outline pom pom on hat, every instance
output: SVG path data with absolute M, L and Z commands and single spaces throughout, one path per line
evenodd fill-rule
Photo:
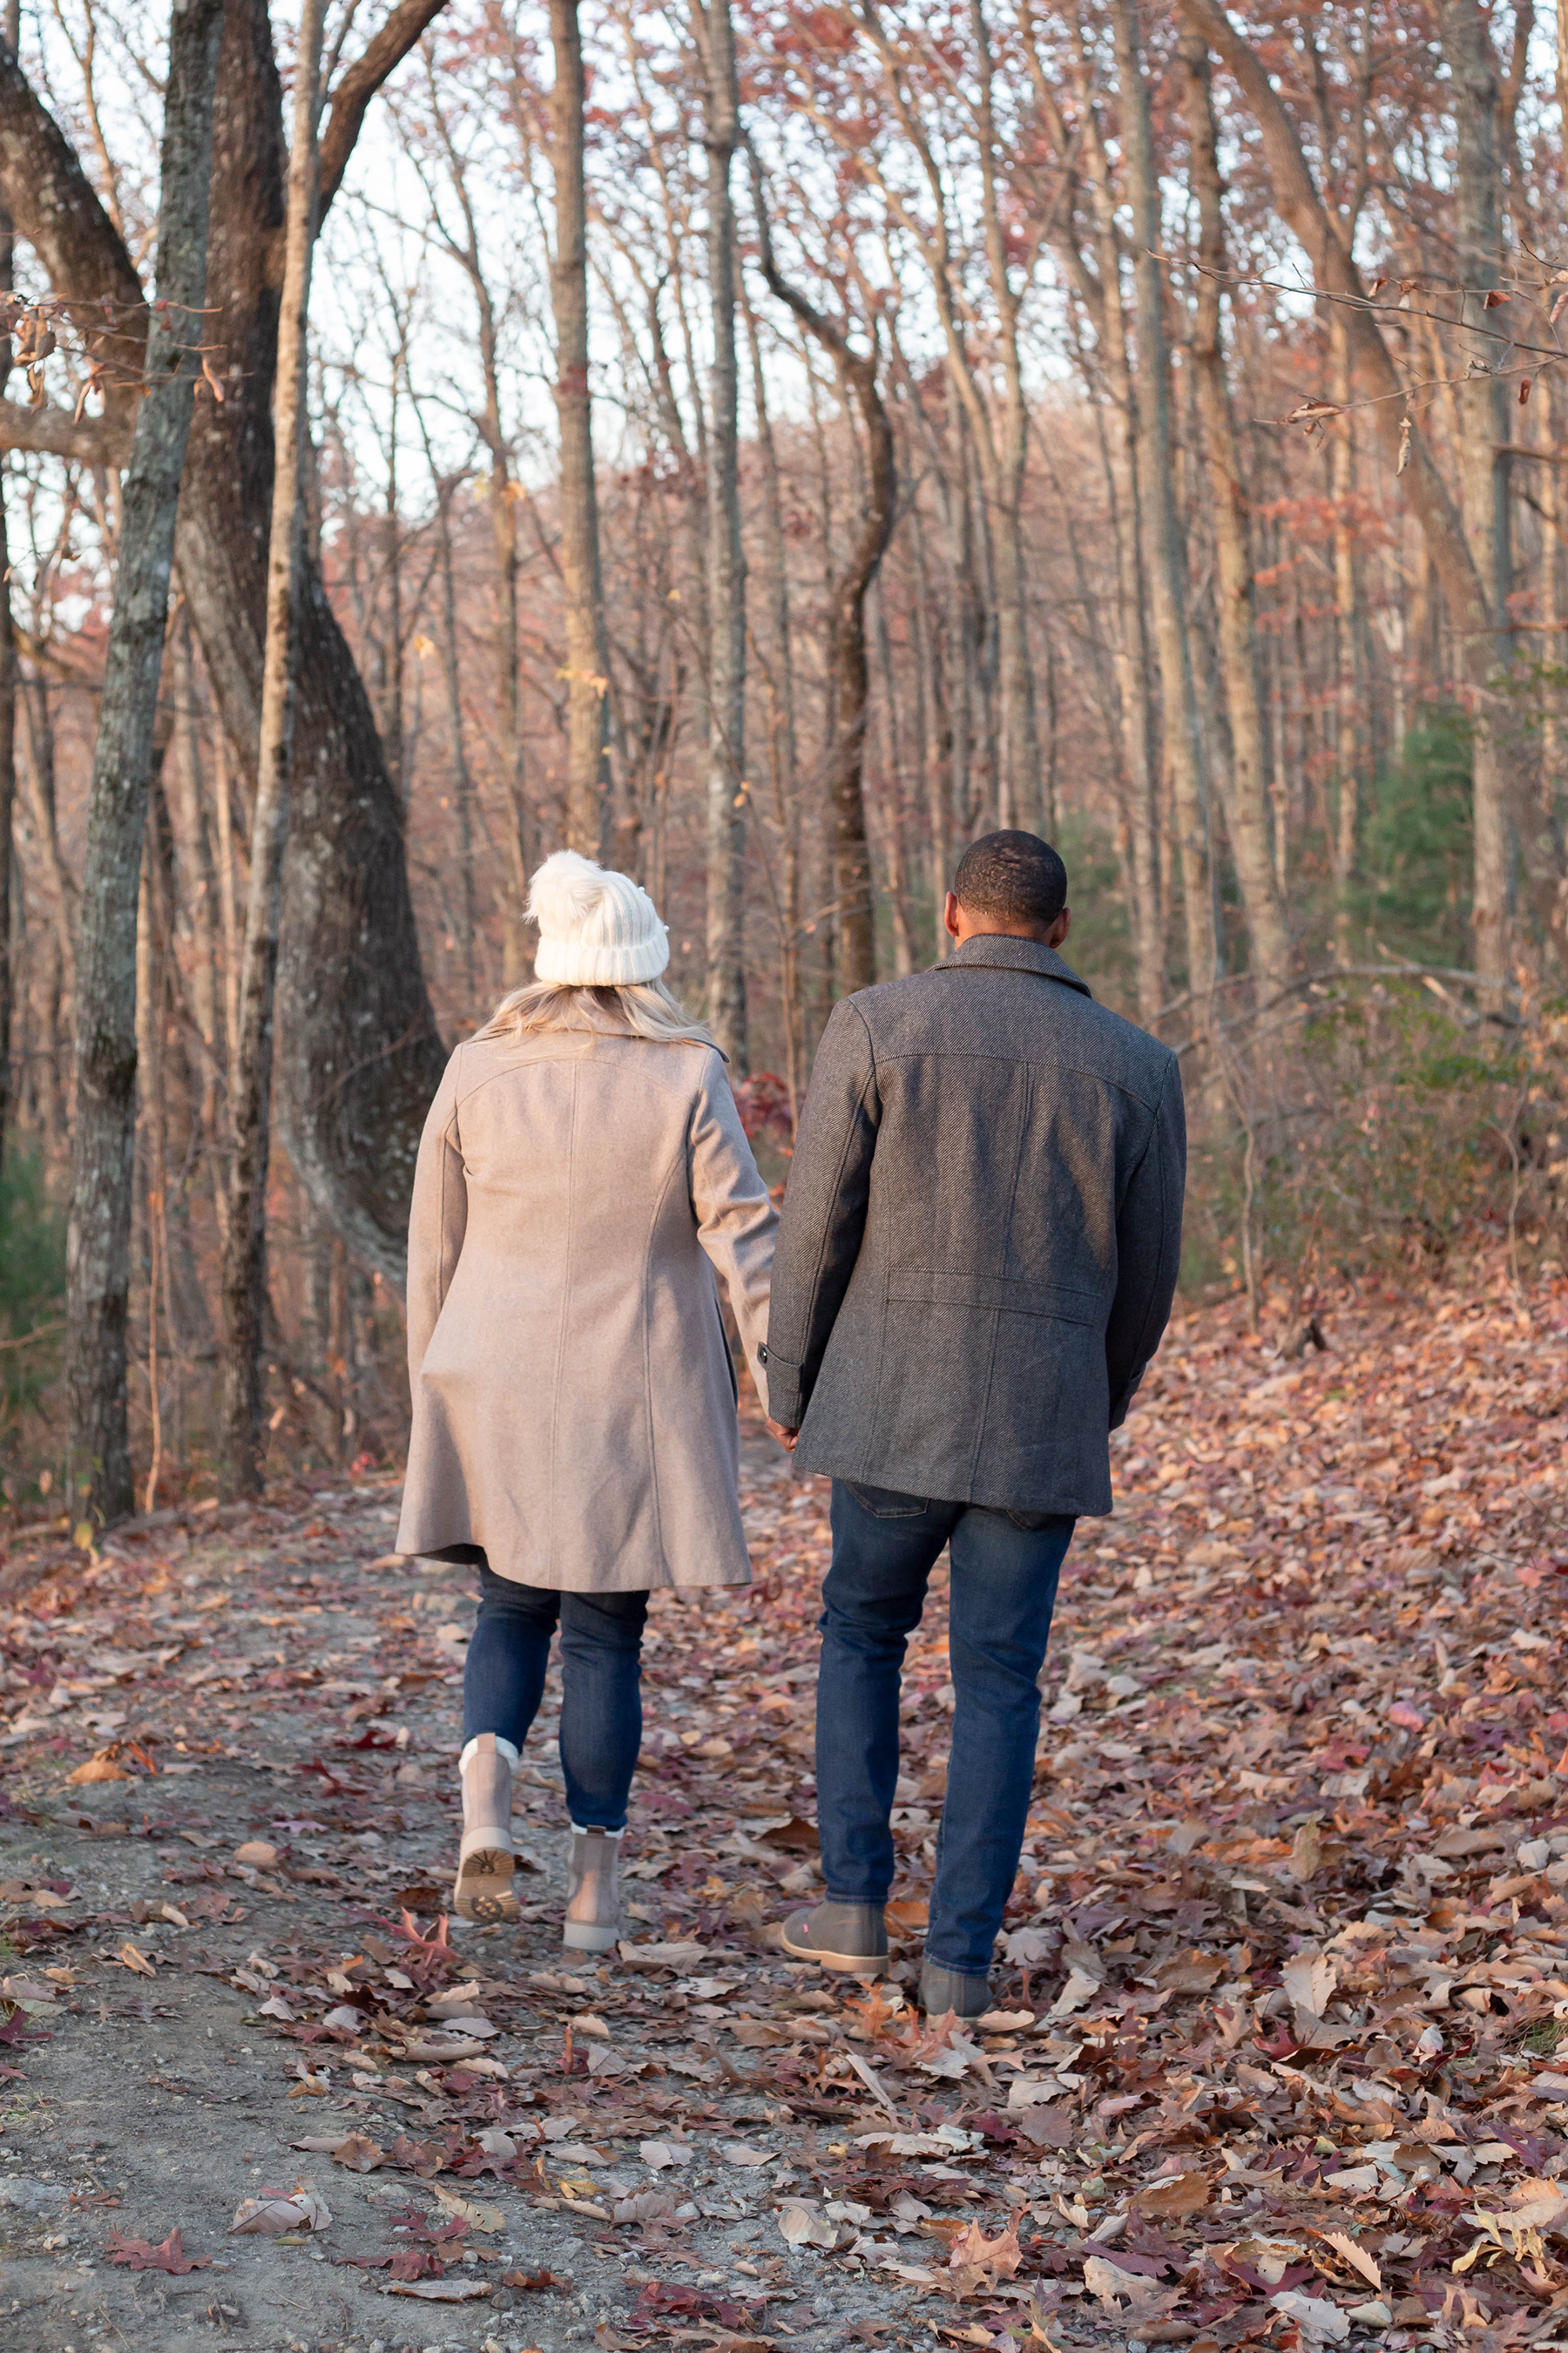
M 612 986 L 650 981 L 664 972 L 669 960 L 668 934 L 647 894 L 628 876 L 604 868 L 575 852 L 563 849 L 545 860 L 532 877 L 526 915 L 539 926 L 541 935 L 534 971 L 537 980 L 569 987 Z

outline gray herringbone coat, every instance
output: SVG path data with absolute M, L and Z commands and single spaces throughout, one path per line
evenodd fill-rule
M 413 1421 L 397 1549 L 412 1555 L 479 1545 L 496 1573 L 531 1585 L 582 1592 L 744 1583 L 751 1573 L 739 1506 L 736 1389 L 714 1276 L 721 1275 L 750 1360 L 759 1363 L 777 1216 L 752 1154 L 720 1052 L 709 1045 L 553 1029 L 515 1040 L 478 1039 L 457 1049 L 428 1115 L 417 1163 L 409 1234 L 407 1317 Z
M 940 967 L 850 996 L 836 1007 L 818 1050 L 793 1159 L 773 1270 L 767 1345 L 770 1411 L 801 1430 L 796 1466 L 919 1495 L 1048 1513 L 1103 1514 L 1111 1508 L 1108 1435 L 1121 1420 L 1169 1316 L 1180 1259 L 1185 1132 L 1178 1062 L 1168 1048 L 1093 1001 L 1086 987 L 1048 946 L 1007 934 L 971 938 Z

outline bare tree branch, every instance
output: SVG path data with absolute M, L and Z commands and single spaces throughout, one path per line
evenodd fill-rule
M 340 187 L 372 99 L 414 47 L 446 0 L 400 0 L 359 58 L 346 69 L 329 96 L 330 112 L 321 134 L 318 222 L 322 217 Z

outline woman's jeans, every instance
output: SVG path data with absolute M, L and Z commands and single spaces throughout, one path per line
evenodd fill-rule
M 499 1576 L 480 1560 L 479 1613 L 467 1656 L 464 1683 L 464 1743 L 486 1732 L 506 1738 L 521 1751 L 542 1697 L 552 1634 L 559 1621 L 563 1683 L 560 1753 L 571 1821 L 579 1828 L 623 1829 L 641 1740 L 640 1644 L 649 1598 L 646 1591 L 594 1594 L 532 1588 Z
M 946 1546 L 951 1556 L 949 1658 L 956 1704 L 925 1951 L 931 1961 L 959 1972 L 985 1975 L 1016 1872 L 1030 1803 L 1040 1709 L 1039 1688 L 1059 1573 L 1076 1519 L 923 1499 L 835 1479 L 832 1491 L 833 1558 L 825 1584 L 816 1719 L 817 1802 L 822 1866 L 829 1898 L 879 1906 L 889 1897 L 896 1863 L 889 1822 L 899 1769 L 900 1672 L 908 1636 L 920 1622 L 929 1575 Z

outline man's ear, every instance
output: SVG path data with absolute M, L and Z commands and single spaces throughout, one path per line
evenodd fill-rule
M 942 921 L 945 930 L 955 940 L 961 939 L 960 905 L 955 893 L 950 890 L 946 894 Z
M 1047 934 L 1047 944 L 1054 949 L 1058 949 L 1065 944 L 1070 931 L 1071 918 L 1071 908 L 1064 907 Z

